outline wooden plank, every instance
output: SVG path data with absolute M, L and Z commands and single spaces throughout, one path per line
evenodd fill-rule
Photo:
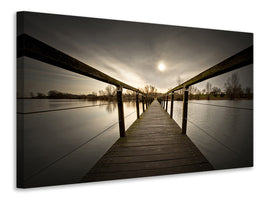
M 203 81 L 211 78 L 225 73 L 251 64 L 253 64 L 253 45 L 249 47 L 230 57 L 210 68 L 201 73 L 187 81 L 181 84 L 166 92 L 165 94 L 168 94 L 172 92 L 172 91 L 176 91 L 181 89 L 185 87 L 189 87 L 189 86 Z
M 166 175 L 182 173 L 195 172 L 199 172 L 203 171 L 212 170 L 213 169 L 209 163 L 198 163 L 200 164 L 186 165 L 177 167 L 177 166 L 167 168 L 159 169 L 154 169 L 142 170 L 142 172 L 138 171 L 133 171 L 129 172 L 129 171 L 124 172 L 112 173 L 96 173 L 92 174 L 88 173 L 83 179 L 82 182 L 98 181 L 113 180 L 119 179 L 143 177 L 152 176 Z
M 132 125 L 126 132 L 127 137 L 119 139 L 105 154 L 97 163 L 83 178 L 81 182 L 129 178 L 159 175 L 189 172 L 209 170 L 214 168 L 186 135 L 181 134 L 182 130 L 173 119 L 169 117 L 168 113 L 163 109 L 158 101 L 154 100 L 145 113 L 142 114 Z
M 176 152 L 168 153 L 167 155 L 161 154 L 144 155 L 134 156 L 111 156 L 109 155 L 102 158 L 103 159 L 103 163 L 111 164 L 126 163 L 148 162 L 153 161 L 161 161 L 164 156 L 165 161 L 166 160 L 176 160 L 184 158 L 188 158 L 200 156 L 200 154 L 198 154 L 193 151 L 186 151 L 184 152 L 179 152 L 181 153 Z
M 120 81 L 82 62 L 56 49 L 26 34 L 23 34 L 17 37 L 17 57 L 26 56 L 58 67 L 89 77 L 117 86 L 120 86 L 124 88 L 144 94 L 136 88 L 135 88 Z
M 101 167 L 97 168 L 94 169 L 94 173 L 100 173 L 98 172 L 104 173 L 108 173 L 112 172 L 117 173 L 115 172 L 131 171 L 135 171 L 153 169 L 160 169 L 172 167 L 177 167 L 187 165 L 197 164 L 205 162 L 207 162 L 205 158 L 203 157 L 199 157 L 191 156 L 189 157 L 183 157 L 179 159 L 177 158 L 172 160 L 168 159 L 163 159 L 159 161 L 155 160 L 147 162 L 121 163 L 114 163 L 116 164 L 102 162 L 102 163 Z

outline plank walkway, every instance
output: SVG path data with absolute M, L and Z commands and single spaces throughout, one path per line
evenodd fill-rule
M 191 172 L 211 170 L 214 168 L 212 166 L 208 161 L 186 135 L 181 134 L 181 129 L 175 121 L 169 117 L 168 113 L 163 109 L 157 100 L 154 100 L 147 110 L 147 111 L 142 114 L 140 118 L 134 122 L 126 132 L 126 137 L 118 139 L 116 143 L 112 146 L 96 164 L 82 179 L 81 182 L 99 181 L 150 176 L 182 173 Z

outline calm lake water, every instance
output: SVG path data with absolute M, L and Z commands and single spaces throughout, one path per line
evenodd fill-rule
M 194 143 L 211 163 L 215 169 L 221 169 L 234 167 L 249 166 L 253 164 L 253 100 L 248 100 L 190 100 L 188 106 L 188 111 L 187 134 Z M 183 101 L 174 101 L 174 112 L 173 117 L 180 127 L 182 126 L 182 115 Z M 170 113 L 170 101 L 168 107 L 168 113 Z
M 25 100 L 19 100 L 18 112 L 26 113 L 31 112 L 69 108 L 84 106 L 93 106 L 89 107 L 49 112 L 34 113 L 22 115 L 18 113 L 18 121 L 24 117 L 24 126 L 20 132 L 24 132 L 24 173 L 27 186 L 59 184 L 78 182 L 90 169 L 97 161 L 112 145 L 119 137 L 117 104 L 112 102 L 77 100 L 59 100 L 45 99 L 41 100 L 33 99 L 27 99 Z M 189 101 L 189 106 L 187 134 L 216 169 L 226 168 L 240 166 L 245 166 L 252 163 L 253 157 L 253 110 L 248 110 L 253 108 L 253 101 L 244 100 L 240 101 L 208 101 L 202 100 L 200 101 Z M 135 102 L 124 102 L 125 129 L 127 129 L 136 119 L 136 113 Z M 182 102 L 176 101 L 174 104 L 174 118 L 181 127 L 182 106 Z M 250 109 L 236 109 L 224 107 L 210 106 L 217 105 L 244 108 Z M 141 104 L 140 105 L 140 114 L 142 113 Z
M 97 161 L 112 145 L 119 138 L 118 115 L 117 106 L 116 102 L 93 101 L 79 100 L 59 100 L 45 99 L 41 100 L 33 99 L 28 99 L 24 100 L 19 100 L 18 112 L 26 113 L 31 112 L 78 107 L 83 106 L 102 105 L 75 109 L 29 114 L 24 115 L 18 114 L 20 120 L 24 116 L 24 128 L 20 132 L 24 132 L 24 174 L 27 185 L 43 185 L 69 183 L 77 182 L 82 178 Z M 127 129 L 136 119 L 136 106 L 135 102 L 124 102 L 125 129 Z M 102 134 L 87 143 L 87 141 L 102 132 Z M 83 144 L 78 150 L 74 150 L 82 144 Z M 140 105 L 140 114 L 142 113 L 141 104 Z

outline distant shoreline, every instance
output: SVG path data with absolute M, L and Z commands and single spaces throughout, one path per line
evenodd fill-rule
M 70 100 L 79 100 L 96 101 L 116 101 L 116 99 L 112 100 L 97 99 L 93 100 L 91 99 L 75 98 L 39 98 L 23 97 L 17 97 L 17 99 L 34 99 L 38 100 L 43 99 L 53 99 L 51 100 L 55 99 Z M 189 100 L 253 100 L 253 98 L 238 98 L 232 99 L 228 97 L 210 97 L 210 99 L 207 99 L 207 97 L 199 97 L 199 99 L 194 98 L 190 99 L 189 97 Z M 181 99 L 174 99 L 174 101 L 184 101 Z M 126 100 L 129 101 L 136 101 L 134 100 Z M 171 99 L 167 100 L 170 101 L 170 100 Z

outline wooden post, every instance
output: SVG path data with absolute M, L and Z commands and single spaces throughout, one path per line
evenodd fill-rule
M 167 93 L 166 100 L 166 112 L 169 112 L 167 111 L 168 107 L 168 95 Z
M 146 110 L 148 107 L 148 97 L 146 95 Z
M 170 117 L 173 118 L 173 105 L 174 95 L 174 91 L 172 91 L 171 96 L 171 104 Z
M 163 110 L 165 107 L 165 97 L 163 95 Z
M 122 96 L 122 87 L 120 86 L 121 87 L 117 87 L 117 95 L 118 111 L 119 125 L 120 137 L 125 137 L 125 130 L 124 115 L 123 107 Z
M 137 118 L 138 120 L 140 116 L 139 115 L 139 94 L 140 93 L 136 92 L 136 108 L 137 114 Z
M 187 125 L 187 121 L 188 105 L 188 91 L 187 89 L 189 88 L 184 88 L 183 103 L 183 113 L 182 128 L 182 134 L 186 134 Z
M 142 95 L 142 102 L 143 114 L 145 112 L 144 103 L 144 95 Z

